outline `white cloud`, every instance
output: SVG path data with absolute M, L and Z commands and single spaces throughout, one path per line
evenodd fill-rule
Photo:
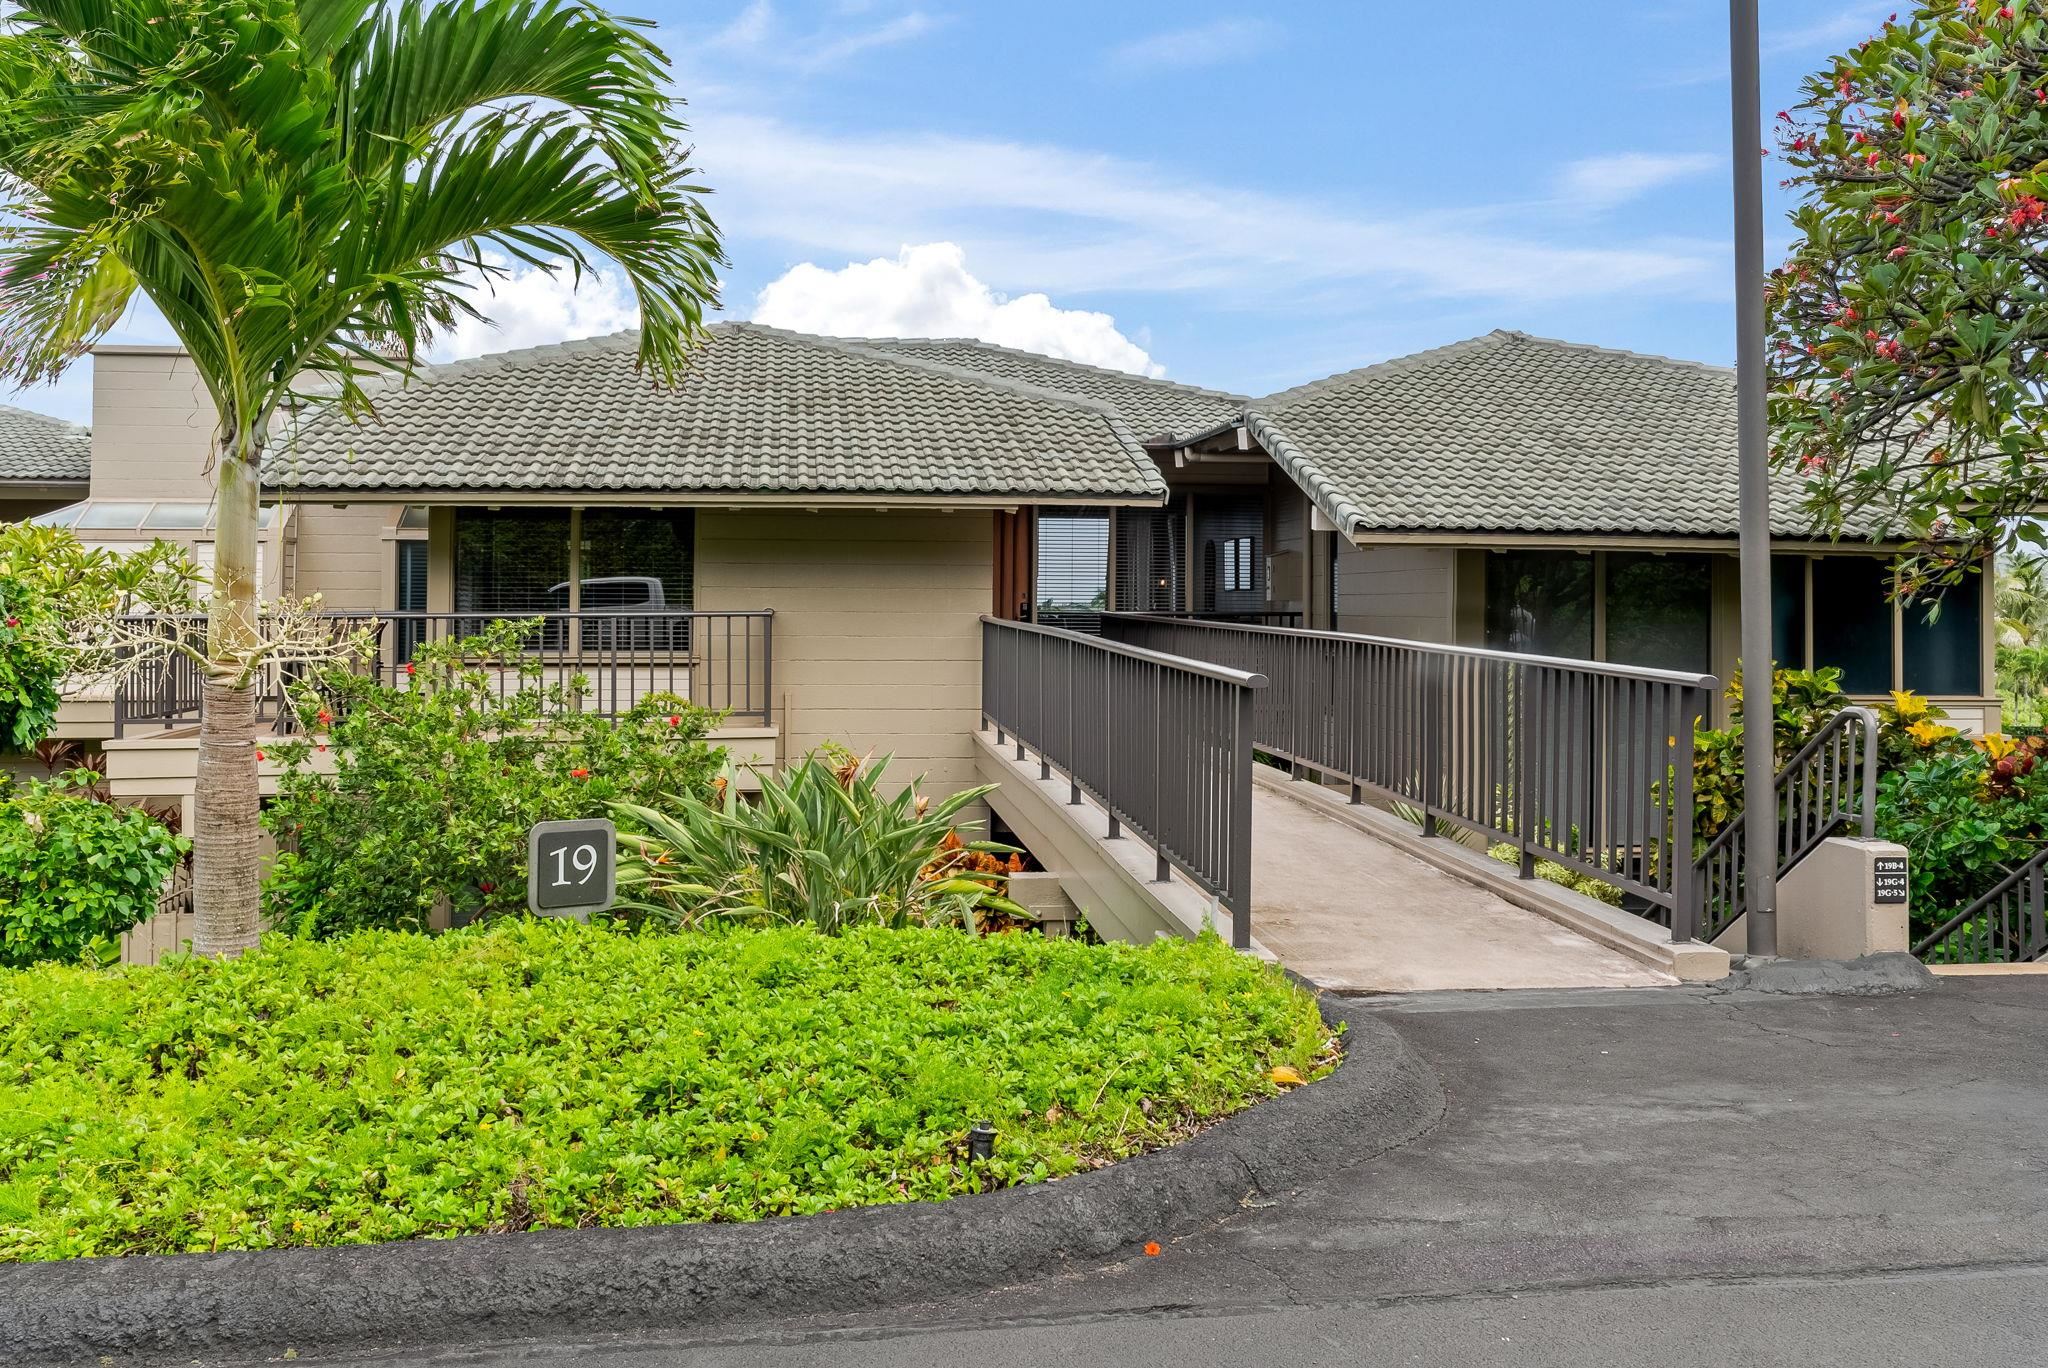
M 807 262 L 794 267 L 759 291 L 752 316 L 756 322 L 807 332 L 854 337 L 920 336 L 933 337 L 964 336 L 1086 363 L 1155 376 L 1165 374 L 1144 349 L 1119 330 L 1112 316 L 1103 312 L 1056 307 L 1043 292 L 1008 297 L 991 289 L 967 269 L 965 251 L 950 241 L 902 247 L 894 258 L 883 257 L 831 270 Z
M 1109 65 L 1131 73 L 1203 67 L 1232 62 L 1271 46 L 1279 31 L 1268 21 L 1255 19 L 1219 19 L 1202 25 L 1154 33 L 1116 46 L 1106 55 Z
M 769 0 L 750 0 L 749 4 L 723 28 L 696 44 L 699 50 L 745 60 L 776 69 L 814 74 L 840 65 L 868 51 L 909 41 L 931 31 L 938 22 L 923 10 L 909 10 L 864 27 L 826 27 L 803 33 L 794 32 L 782 21 Z
M 965 246 L 982 276 L 1000 286 L 1016 281 L 1063 296 L 1098 290 L 1201 291 L 1268 306 L 1342 286 L 1425 297 L 1542 300 L 1662 293 L 1715 298 L 1726 292 L 1721 243 L 1640 236 L 1609 247 L 1577 235 L 1554 243 L 1521 223 L 1522 209 L 1494 204 L 1378 213 L 1171 172 L 1147 163 L 1064 147 L 938 134 L 844 136 L 798 128 L 768 117 L 713 112 L 696 120 L 705 177 L 719 191 L 713 210 L 734 241 L 773 239 L 808 255 L 870 257 L 892 253 L 904 242 L 951 241 Z
M 1658 154 L 1631 152 L 1587 157 L 1568 164 L 1559 181 L 1559 195 L 1577 207 L 1596 209 L 1613 207 L 1668 184 L 1712 171 L 1725 164 L 1719 157 L 1709 154 Z
M 521 266 L 489 281 L 473 275 L 468 282 L 470 303 L 490 322 L 464 318 L 451 330 L 435 338 L 428 354 L 430 360 L 443 361 L 611 333 L 638 326 L 638 309 L 632 295 L 616 274 L 585 274 L 579 284 L 567 270 L 554 273 Z

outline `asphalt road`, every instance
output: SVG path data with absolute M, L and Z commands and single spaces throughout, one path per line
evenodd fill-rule
M 1080 1364 L 1485 1365 L 2040 1365 L 2048 1352 L 2048 978 L 1952 980 L 1931 991 L 1883 998 L 1785 997 L 1667 989 L 1565 991 L 1371 1000 L 1438 1068 L 1451 1104 L 1441 1126 L 1403 1149 L 1358 1162 L 1331 1152 L 1323 1179 L 1146 1256 L 990 1293 L 934 1294 L 928 1303 L 841 1323 L 771 1322 L 709 1340 L 679 1331 L 625 1343 L 523 1343 L 417 1355 L 366 1348 L 337 1362 L 388 1365 L 585 1365 L 589 1368 Z

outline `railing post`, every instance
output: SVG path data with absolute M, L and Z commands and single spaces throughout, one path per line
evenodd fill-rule
M 1700 884 L 1692 846 L 1696 827 L 1694 769 L 1697 723 L 1704 712 L 1706 692 L 1692 686 L 1682 689 L 1684 704 L 1678 711 L 1678 735 L 1673 738 L 1671 825 L 1672 942 L 1679 943 L 1694 940 L 1700 921 Z
M 1515 732 L 1512 782 L 1516 807 L 1516 834 L 1519 852 L 1518 873 L 1521 879 L 1535 878 L 1536 862 L 1531 836 L 1534 819 L 1534 793 L 1530 778 L 1532 751 L 1531 735 L 1534 710 L 1529 699 L 1534 667 L 1510 667 L 1507 678 L 1511 681 L 1513 703 L 1508 713 Z
M 1230 898 L 1226 901 L 1232 912 L 1232 946 L 1239 951 L 1250 950 L 1252 909 L 1252 748 L 1254 689 L 1241 685 L 1233 689 L 1230 788 L 1232 808 L 1229 837 Z
M 1422 760 L 1423 769 L 1421 837 L 1430 838 L 1438 835 L 1436 810 L 1441 801 L 1443 777 L 1441 761 L 1441 706 L 1447 670 L 1443 657 L 1423 656 L 1421 661 L 1424 680 L 1422 701 L 1424 716 Z
M 1154 681 L 1154 699 L 1152 711 L 1154 726 L 1153 800 L 1151 810 L 1157 816 L 1163 812 L 1165 744 L 1164 737 L 1164 670 L 1152 665 Z M 1164 845 L 1165 838 L 1162 830 L 1154 829 L 1153 836 L 1155 851 L 1155 882 L 1164 883 L 1170 881 L 1171 869 Z

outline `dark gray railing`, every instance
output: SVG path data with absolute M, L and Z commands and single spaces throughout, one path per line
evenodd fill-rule
M 137 635 L 157 638 L 157 649 L 134 648 L 143 657 L 139 663 L 122 674 L 112 693 L 112 732 L 117 739 L 136 728 L 169 729 L 197 724 L 202 711 L 204 674 L 197 662 L 171 644 L 199 645 L 205 642 L 207 624 L 205 616 L 135 616 L 125 620 Z M 290 729 L 293 717 L 289 693 L 313 666 L 303 663 L 270 661 L 260 667 L 252 687 L 256 690 L 256 715 L 259 725 Z M 375 624 L 374 614 L 336 613 L 321 617 L 335 642 Z
M 1231 913 L 1233 945 L 1242 950 L 1250 946 L 1252 733 L 1253 702 L 1267 682 L 1256 674 L 1145 650 L 1070 631 L 983 616 L 981 714 L 1001 745 L 1014 742 L 1020 761 L 1028 749 L 1039 755 L 1041 779 L 1057 770 L 1068 778 L 1070 804 L 1089 794 L 1108 812 L 1108 837 L 1117 838 L 1127 826 L 1156 852 L 1156 878 L 1164 883 L 1176 867 Z
M 2048 847 L 2043 848 L 1999 882 L 1995 887 L 1912 946 L 1912 954 L 1931 964 L 1990 963 L 2029 963 L 2048 958 Z
M 735 718 L 766 725 L 771 721 L 773 668 L 773 611 L 667 610 L 650 612 L 598 612 L 534 614 L 397 612 L 329 615 L 337 640 L 367 627 L 375 630 L 370 656 L 346 662 L 347 667 L 396 685 L 405 677 L 405 667 L 422 645 L 476 635 L 496 621 L 534 621 L 521 646 L 544 682 L 584 681 L 581 707 L 607 715 L 623 714 L 647 694 L 671 693 Z M 168 729 L 198 722 L 201 706 L 201 671 L 182 653 L 163 651 L 123 678 L 114 691 L 115 736 L 141 725 Z M 266 666 L 256 682 L 259 724 L 291 727 L 290 690 L 311 666 Z M 518 671 L 505 670 L 499 682 L 508 694 L 521 686 Z M 193 635 L 204 635 L 200 620 Z
M 1871 709 L 1859 707 L 1843 710 L 1787 760 L 1774 780 L 1778 808 L 1776 870 L 1782 877 L 1825 839 L 1853 826 L 1862 838 L 1872 839 L 1875 829 L 1878 719 Z M 1746 905 L 1747 855 L 1745 824 L 1738 812 L 1707 846 L 1698 860 L 1702 892 L 1701 939 L 1713 940 L 1743 914 Z
M 1698 886 L 1692 854 L 1694 729 L 1717 689 L 1712 677 L 1347 634 L 1113 614 L 1102 625 L 1110 639 L 1264 674 L 1273 682 L 1254 702 L 1254 738 L 1259 750 L 1349 782 L 1354 803 L 1368 790 L 1418 808 L 1427 836 L 1445 819 L 1518 847 L 1522 876 L 1533 877 L 1537 860 L 1550 860 L 1633 893 L 1678 940 L 1692 939 L 1698 916 Z

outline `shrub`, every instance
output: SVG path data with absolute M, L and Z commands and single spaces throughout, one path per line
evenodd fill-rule
M 623 903 L 679 926 L 719 918 L 804 924 L 827 932 L 865 923 L 892 926 L 974 921 L 983 910 L 1026 919 L 1030 913 L 999 895 L 1005 876 L 963 856 L 1017 853 L 1012 847 L 960 841 L 954 831 L 957 814 L 992 790 L 992 785 L 961 791 L 933 805 L 911 785 L 888 797 L 880 789 L 888 758 L 866 761 L 843 751 L 814 752 L 782 775 L 763 774 L 757 802 L 742 801 L 736 784 L 722 780 L 709 802 L 684 794 L 668 812 L 623 802 L 614 808 L 628 828 L 620 836 L 628 852 L 618 872 Z
M 934 1198 L 1063 1176 L 1172 1141 L 1272 1091 L 1276 1067 L 1310 1077 L 1333 1057 L 1313 996 L 1213 939 L 1128 946 L 861 927 L 831 938 L 800 927 L 643 935 L 561 921 L 508 921 L 439 938 L 373 931 L 330 943 L 275 937 L 237 961 L 174 957 L 158 966 L 102 973 L 50 967 L 0 976 L 0 1260 L 340 1244 L 497 1230 L 735 1220 Z M 999 1130 L 992 1161 L 966 1162 L 964 1132 L 985 1119 Z
M 190 845 L 143 810 L 96 801 L 90 790 L 98 776 L 88 771 L 69 771 L 49 783 L 30 782 L 0 799 L 0 965 L 18 967 L 45 960 L 75 962 L 87 956 L 104 961 L 118 951 L 117 937 L 153 913 L 165 881 Z
M 1885 771 L 1880 778 L 1877 808 L 1877 835 L 1908 848 L 1914 924 L 1919 931 L 1929 931 L 1992 887 L 2010 868 L 2030 857 L 2048 837 L 2048 768 L 2036 765 L 2045 743 L 2024 743 L 1993 734 L 1972 744 L 1944 747 L 1911 764 Z
M 21 753 L 33 747 L 48 734 L 61 701 L 60 688 L 68 666 L 55 640 L 62 631 L 49 602 L 20 581 L 0 575 L 0 749 Z
M 1720 832 L 1743 807 L 1743 754 L 1742 679 L 1738 672 L 1725 694 L 1737 706 L 1731 726 L 1720 729 L 1698 727 L 1695 732 L 1696 844 L 1702 845 Z M 1840 689 L 1840 669 L 1828 667 L 1810 671 L 1778 670 L 1773 681 L 1774 757 L 1780 769 L 1797 750 L 1855 701 Z M 1959 731 L 1942 723 L 1948 714 L 1915 693 L 1894 690 L 1890 702 L 1878 708 L 1880 760 L 1888 766 L 1908 763 L 1959 739 Z
M 604 816 L 613 802 L 650 800 L 706 790 L 723 754 L 702 739 L 717 717 L 669 694 L 649 695 L 619 719 L 580 709 L 584 682 L 543 683 L 539 666 L 521 646 L 534 624 L 505 622 L 477 637 L 422 647 L 403 683 L 393 685 L 338 669 L 326 671 L 295 700 L 305 737 L 276 746 L 282 764 L 277 797 L 263 819 L 283 848 L 266 882 L 266 904 L 273 926 L 319 937 L 370 927 L 419 929 L 444 902 L 455 924 L 526 908 L 526 840 L 531 825 L 542 820 Z M 332 772 L 321 772 L 322 755 L 332 756 Z

